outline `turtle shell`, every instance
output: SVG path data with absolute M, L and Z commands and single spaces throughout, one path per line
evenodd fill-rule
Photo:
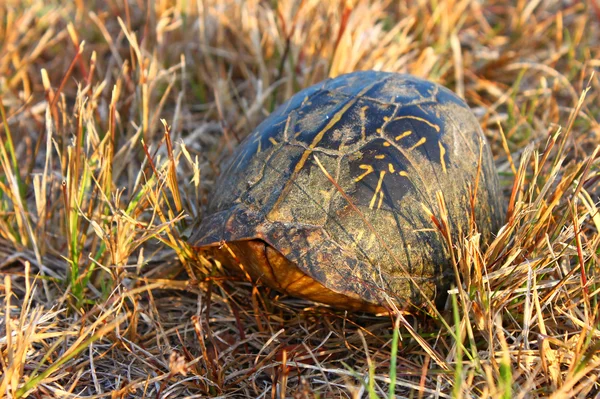
M 360 71 L 329 79 L 299 92 L 282 105 L 265 120 L 236 148 L 217 181 L 207 213 L 191 240 L 192 245 L 229 264 L 238 265 L 254 279 L 281 291 L 344 308 L 378 311 L 390 298 L 404 308 L 441 298 L 454 279 L 447 242 L 432 221 L 432 215 L 441 216 L 439 193 L 443 194 L 452 240 L 456 243 L 476 224 L 485 240 L 500 227 L 503 215 L 500 190 L 489 147 L 478 122 L 464 101 L 440 85 L 405 74 L 370 71 Z

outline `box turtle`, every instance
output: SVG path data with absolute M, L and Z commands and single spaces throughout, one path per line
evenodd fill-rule
M 455 244 L 476 223 L 485 241 L 500 227 L 503 215 L 500 190 L 489 147 L 478 122 L 464 101 L 440 85 L 405 74 L 370 71 L 360 71 L 329 79 L 299 92 L 278 108 L 238 146 L 219 176 L 205 216 L 190 239 L 192 246 L 229 265 L 238 265 L 255 281 L 285 293 L 342 308 L 378 312 L 392 299 L 403 309 L 423 306 L 426 297 L 433 301 L 444 297 L 455 276 L 446 241 L 432 221 L 432 215 L 440 215 L 439 192 L 443 193 L 452 239 Z M 476 188 L 474 212 L 470 203 Z

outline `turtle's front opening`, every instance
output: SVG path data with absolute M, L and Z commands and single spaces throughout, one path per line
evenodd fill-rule
M 226 246 L 210 248 L 210 253 L 223 264 L 227 266 L 238 266 L 248 273 L 253 280 L 290 295 L 330 305 L 338 308 L 352 310 L 361 310 L 376 313 L 380 313 L 385 311 L 384 307 L 366 301 L 333 291 L 300 270 L 295 263 L 291 262 L 275 249 L 262 240 L 252 240 L 229 242 Z M 235 254 L 235 260 L 229 250 Z

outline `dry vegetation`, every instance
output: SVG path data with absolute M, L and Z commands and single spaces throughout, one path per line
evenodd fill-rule
M 600 104 L 600 44 L 599 1 L 473 1 L 469 0 L 355 1 L 130 0 L 82 1 L 4 0 L 0 6 L 0 300 L 0 397 L 296 397 L 402 397 L 593 398 L 600 393 L 600 317 L 597 306 L 600 289 L 600 161 L 598 156 Z M 454 244 L 462 285 L 439 317 L 409 319 L 346 313 L 281 295 L 229 277 L 187 247 L 185 238 L 202 215 L 221 161 L 252 128 L 293 92 L 325 78 L 361 68 L 407 72 L 445 84 L 467 100 L 480 119 L 494 151 L 508 207 L 506 223 L 491 246 L 481 247 L 474 235 Z

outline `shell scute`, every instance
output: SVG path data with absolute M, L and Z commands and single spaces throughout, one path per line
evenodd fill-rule
M 396 202 L 401 201 L 404 196 L 414 191 L 414 186 L 411 180 L 410 169 L 410 162 L 402 152 L 394 146 L 386 146 L 387 140 L 379 138 L 370 142 L 360 149 L 361 157 L 348 161 L 350 173 L 353 178 L 355 189 L 350 194 L 356 205 L 362 205 L 371 209 L 381 210 L 397 208 Z

